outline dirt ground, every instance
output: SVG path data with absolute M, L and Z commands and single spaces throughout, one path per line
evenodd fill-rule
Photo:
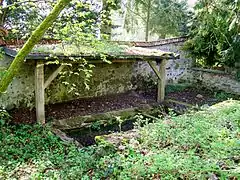
M 150 90 L 147 92 L 133 92 L 133 91 L 121 94 L 98 97 L 92 98 L 86 98 L 70 101 L 68 102 L 49 105 L 46 106 L 46 120 L 50 121 L 54 119 L 63 119 L 81 115 L 87 115 L 97 113 L 101 113 L 109 111 L 122 109 L 126 108 L 137 107 L 147 104 L 150 104 L 156 102 L 156 90 Z M 167 94 L 166 99 L 171 99 L 183 102 L 194 105 L 198 104 L 199 105 L 208 104 L 210 105 L 217 102 L 213 95 L 210 91 L 200 90 L 192 88 L 189 88 L 182 91 L 174 92 Z M 29 110 L 31 109 L 22 108 L 9 111 L 12 118 L 12 123 L 16 124 L 21 123 L 32 124 L 36 122 L 35 109 Z

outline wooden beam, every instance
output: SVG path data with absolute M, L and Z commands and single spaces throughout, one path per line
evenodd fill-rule
M 161 80 L 161 75 L 157 68 L 157 66 L 151 61 L 147 61 L 150 66 L 157 76 L 159 80 L 160 78 Z
M 44 89 L 46 89 L 50 84 L 57 76 L 59 73 L 59 72 L 63 71 L 61 70 L 66 66 L 64 65 L 60 65 L 49 77 L 45 82 L 44 85 Z
M 166 60 L 162 60 L 159 66 L 159 71 L 156 65 L 151 61 L 147 61 L 150 66 L 157 76 L 158 78 L 158 89 L 157 98 L 157 102 L 161 102 L 164 101 L 165 95 L 165 83 L 166 71 L 165 67 L 167 62 Z
M 164 101 L 165 95 L 165 86 L 166 70 L 166 62 L 167 62 L 166 60 L 162 60 L 159 66 L 159 70 L 160 76 L 161 78 L 158 79 L 158 91 L 157 98 L 157 102 L 161 102 Z
M 45 115 L 44 98 L 44 65 L 43 61 L 39 60 L 41 61 L 37 61 L 35 69 L 35 98 L 36 114 L 37 122 L 41 124 L 45 124 Z

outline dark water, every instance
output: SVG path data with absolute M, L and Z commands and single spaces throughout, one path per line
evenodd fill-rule
M 116 132 L 120 132 L 120 129 L 119 124 L 115 124 L 111 125 L 106 125 L 108 126 L 101 125 L 98 127 L 92 127 L 81 129 L 74 129 L 66 132 L 67 135 L 76 140 L 84 146 L 88 146 L 96 144 L 95 139 L 96 136 L 105 135 L 110 134 Z M 128 131 L 134 128 L 134 124 L 135 120 L 125 120 L 121 125 L 121 131 Z

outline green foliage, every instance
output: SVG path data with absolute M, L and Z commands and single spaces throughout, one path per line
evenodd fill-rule
M 211 178 L 228 179 L 238 179 L 240 173 L 239 164 L 240 144 L 239 140 L 240 124 L 240 101 L 227 101 L 214 106 L 207 110 L 179 116 L 171 115 L 159 120 L 152 124 L 147 123 L 143 116 L 138 115 L 141 138 L 132 138 L 129 142 L 125 142 L 123 150 L 116 151 L 112 145 L 98 137 L 97 140 L 101 142 L 98 146 L 93 146 L 79 150 L 71 144 L 67 144 L 61 141 L 49 131 L 49 127 L 31 126 L 22 125 L 20 126 L 9 126 L 5 125 L 1 126 L 0 137 L 0 178 L 5 179 L 23 178 L 56 179 L 160 179 L 207 179 Z M 145 123 L 143 128 L 141 123 Z
M 100 13 L 93 9 L 95 5 L 96 4 L 85 1 L 72 0 L 70 3 L 60 15 L 57 20 L 53 25 L 48 31 L 47 37 L 50 38 L 54 38 L 64 40 L 68 37 L 65 36 L 73 36 L 76 38 L 79 33 L 90 33 L 96 34 L 96 30 L 98 27 L 98 18 L 100 17 Z M 71 26 L 75 26 L 72 28 L 78 28 L 78 33 L 76 34 L 70 34 L 68 28 L 71 28 Z
M 184 35 L 187 30 L 186 26 L 188 19 L 188 7 L 186 1 L 182 0 L 183 1 L 169 0 L 168 1 L 162 0 L 159 1 L 153 0 L 144 1 L 140 0 L 129 0 L 127 8 L 127 15 L 125 21 L 125 25 L 128 31 L 134 31 L 137 29 L 142 28 L 140 23 L 144 23 L 144 30 L 151 34 L 157 34 L 160 38 L 164 38 L 168 36 L 175 36 Z
M 61 141 L 50 131 L 49 127 L 45 127 L 37 125 L 31 126 L 28 125 L 12 126 L 3 125 L 5 126 L 0 126 L 0 147 L 1 145 L 0 154 L 0 179 L 19 179 L 20 177 L 28 179 L 43 179 L 47 178 L 54 179 L 79 179 L 79 177 L 86 177 L 89 169 L 92 168 L 96 168 L 96 161 L 100 158 L 101 152 L 101 148 L 95 147 L 84 148 L 79 151 L 73 144 L 67 144 Z
M 197 62 L 202 61 L 204 66 L 222 65 L 232 67 L 239 61 L 240 57 L 240 38 L 239 34 L 240 30 L 239 28 L 240 22 L 239 18 L 240 6 L 240 1 L 223 0 L 217 1 L 213 1 L 207 0 L 205 1 L 200 1 L 196 4 L 195 9 L 195 13 L 191 23 L 189 38 L 185 45 L 185 49 L 189 51 L 189 52 L 192 57 L 197 59 Z
M 218 101 L 222 101 L 230 99 L 239 100 L 240 100 L 240 96 L 239 95 L 235 95 L 230 93 L 227 93 L 222 91 L 218 91 L 214 93 L 214 96 Z
M 188 9 L 187 2 L 183 0 L 182 1 L 168 0 L 169 1 L 162 0 L 158 5 L 157 3 L 157 8 L 153 8 L 153 14 L 150 21 L 150 32 L 158 34 L 160 37 L 173 36 L 178 36 L 185 35 L 187 32 L 187 27 L 186 25 L 188 21 Z
M 101 124 L 102 125 L 100 121 L 96 121 L 91 124 L 91 129 L 98 130 L 102 129 L 101 128 Z
M 111 18 L 111 14 L 113 10 L 117 10 L 120 9 L 121 0 L 102 0 L 102 4 L 101 19 L 101 25 L 100 29 L 101 33 L 101 39 L 105 39 L 109 40 L 111 37 L 112 23 Z
M 211 177 L 217 177 L 221 179 L 229 179 L 233 178 L 238 179 L 240 174 L 239 163 L 239 155 L 240 151 L 239 147 L 240 113 L 240 106 L 239 102 L 229 101 L 214 107 L 207 111 L 175 117 L 167 117 L 165 120 L 150 124 L 142 128 L 140 140 L 133 140 L 129 143 L 128 148 L 116 155 L 106 156 L 102 159 L 101 170 L 99 174 L 101 178 L 104 173 L 104 178 L 117 179 L 152 179 L 156 178 L 167 179 L 208 179 Z
M 51 0 L 39 1 L 39 2 L 31 0 L 27 1 L 21 0 L 7 1 L 9 0 L 5 1 L 7 8 L 1 9 L 5 12 L 0 15 L 2 20 L 1 25 L 5 27 L 10 30 L 7 39 L 26 39 L 30 36 L 32 32 L 47 15 L 50 10 L 55 6 L 56 2 L 55 0 Z M 79 31 L 87 33 L 91 33 L 96 32 L 98 18 L 100 17 L 100 13 L 93 9 L 94 3 L 89 2 L 85 1 L 72 0 L 70 3 L 54 23 L 54 26 L 48 30 L 46 34 L 45 33 L 45 38 L 54 38 L 61 39 L 61 31 L 58 30 L 64 29 L 68 24 L 75 24 L 77 23 L 79 27 Z
M 97 35 L 97 30 L 107 27 L 111 27 L 111 18 L 110 20 L 112 10 L 118 10 L 120 7 L 120 0 L 104 0 L 102 9 L 100 9 L 100 2 L 89 1 L 85 0 L 81 1 L 77 0 L 72 0 L 69 4 L 54 23 L 54 24 L 47 32 L 43 38 L 58 39 L 62 39 L 66 32 L 66 28 L 73 24 L 78 26 L 78 32 L 84 33 L 88 33 Z M 0 25 L 10 30 L 7 39 L 26 39 L 30 36 L 32 32 L 47 15 L 50 10 L 55 6 L 57 0 L 46 0 L 42 1 L 28 0 L 29 1 L 21 0 L 5 0 L 5 7 L 1 8 L 0 17 Z M 67 34 L 72 36 L 75 34 Z M 105 33 L 103 29 L 103 33 Z

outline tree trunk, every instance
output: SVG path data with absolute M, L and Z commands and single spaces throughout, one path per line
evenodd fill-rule
M 6 13 L 6 9 L 1 9 L 0 16 L 0 27 L 3 27 L 4 23 L 4 21 Z M 3 4 L 3 0 L 0 0 L 0 8 L 2 8 Z
M 148 5 L 147 10 L 147 14 L 146 27 L 145 32 L 146 30 L 145 35 L 145 41 L 148 41 L 149 39 L 149 24 L 150 16 L 151 4 L 151 0 L 148 0 L 148 4 L 146 5 Z
M 5 92 L 8 86 L 12 81 L 14 77 L 17 73 L 19 71 L 20 67 L 23 63 L 25 58 L 31 51 L 35 45 L 36 44 L 39 42 L 46 31 L 53 23 L 56 19 L 62 10 L 69 4 L 71 0 L 59 0 L 58 2 L 50 13 L 44 20 L 36 29 L 28 40 L 17 54 L 13 61 L 8 70 L 4 75 L 0 83 L 0 93 L 1 93 Z

